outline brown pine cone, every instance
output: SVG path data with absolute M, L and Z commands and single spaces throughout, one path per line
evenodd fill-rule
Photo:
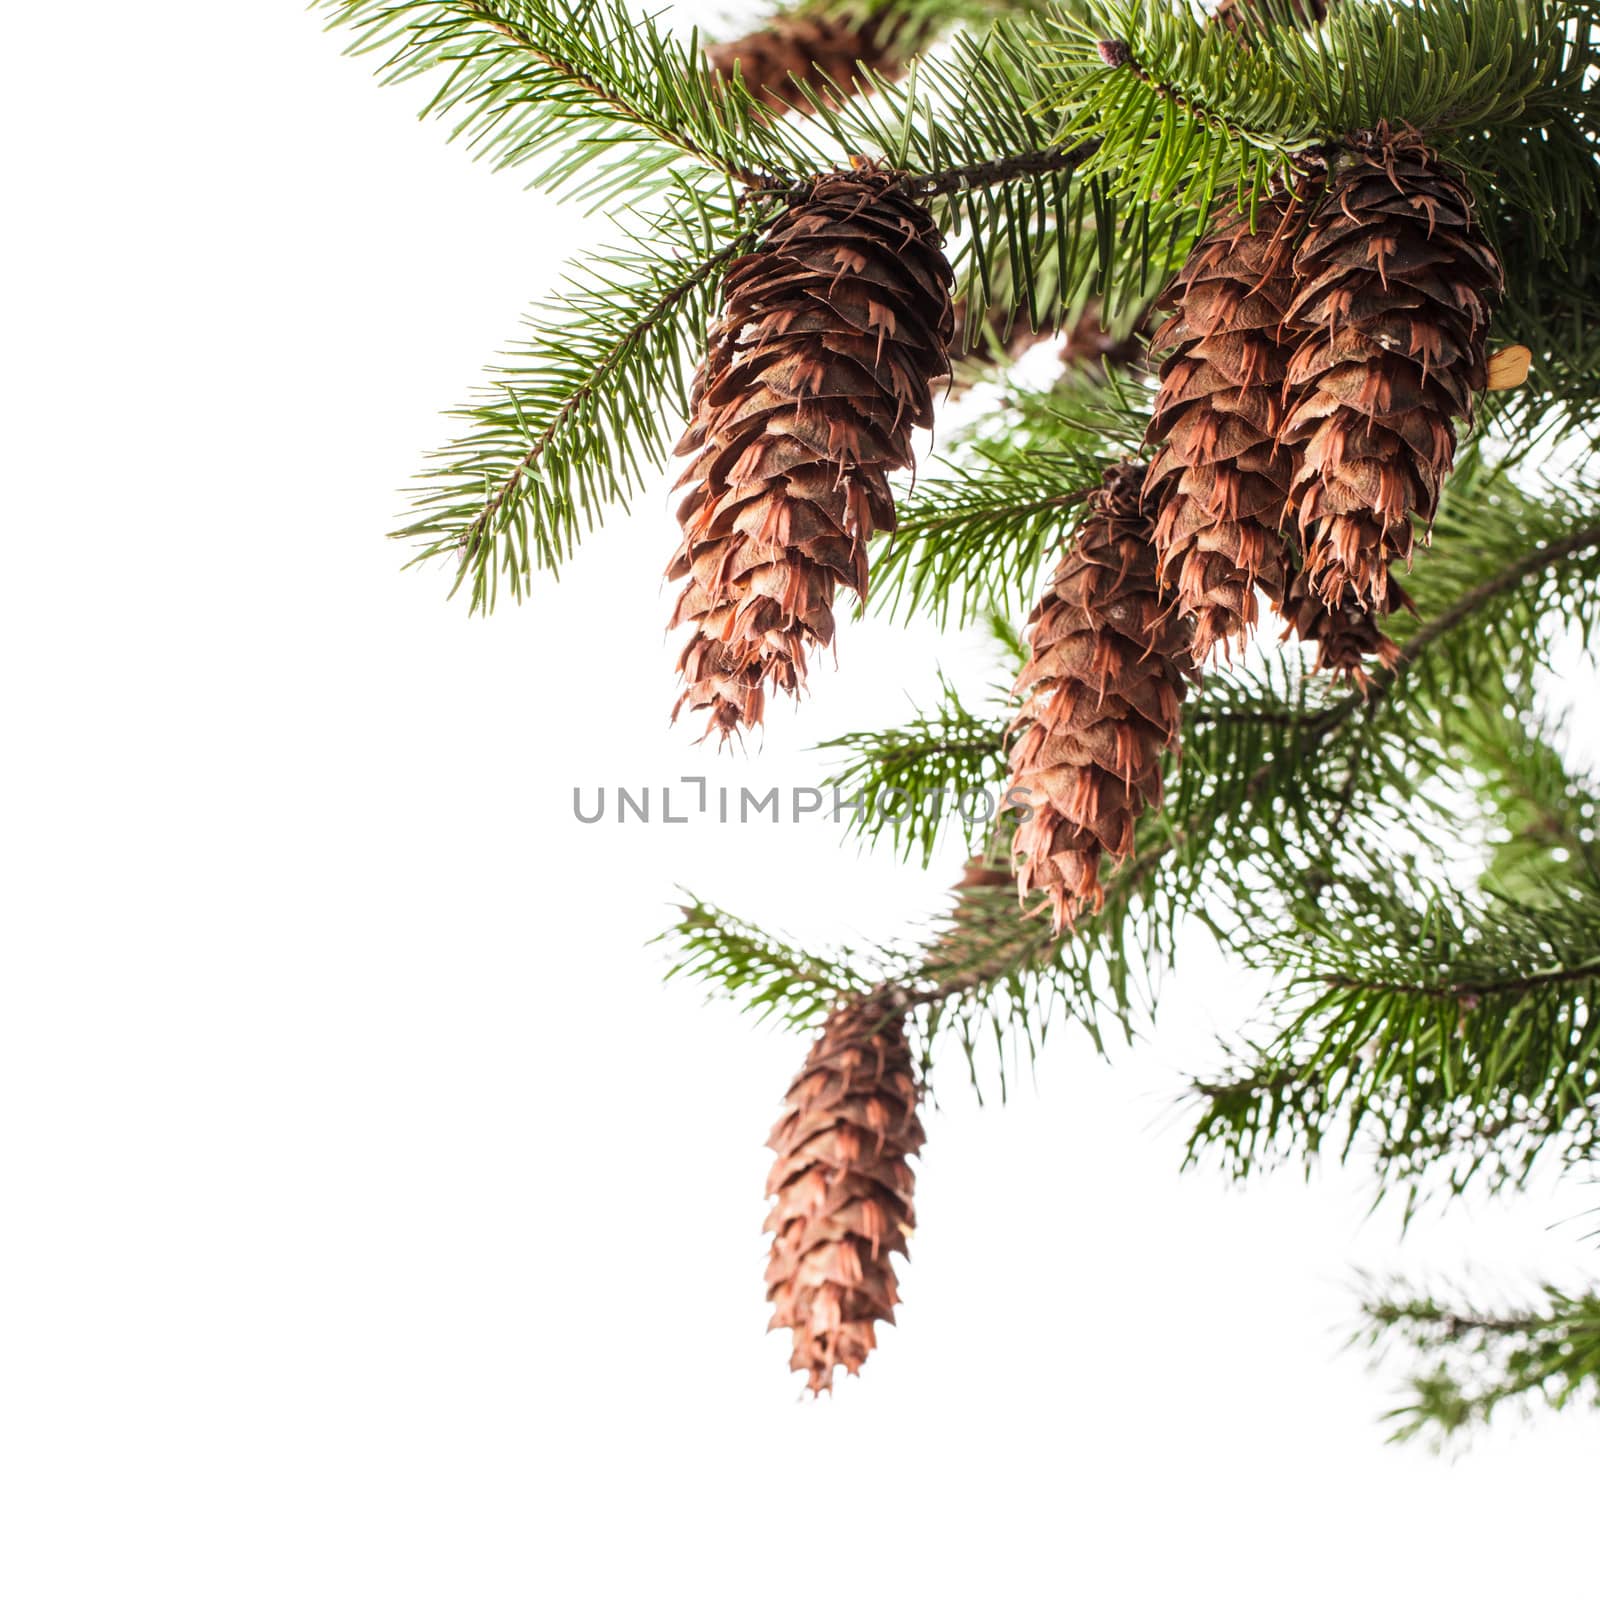
M 1284 636 L 1316 643 L 1315 667 L 1365 690 L 1369 682 L 1368 665 L 1372 660 L 1385 669 L 1392 669 L 1400 658 L 1400 648 L 1383 632 L 1378 614 L 1350 603 L 1348 599 L 1331 611 L 1313 587 L 1303 570 L 1293 576 L 1287 595 L 1278 608 L 1287 626 Z M 1412 605 L 1398 581 L 1391 578 L 1387 586 L 1386 613 Z
M 1285 506 L 1292 475 L 1291 457 L 1277 443 L 1283 412 L 1281 393 L 1291 347 L 1282 324 L 1294 287 L 1290 272 L 1293 220 L 1290 201 L 1279 199 L 1258 206 L 1255 233 L 1247 217 L 1229 213 L 1195 248 L 1175 284 L 1157 303 L 1177 313 L 1158 331 L 1151 353 L 1161 356 L 1160 386 L 1146 442 L 1159 444 L 1149 470 L 1146 493 L 1153 513 L 1162 584 L 1174 590 L 1179 613 L 1194 618 L 1194 658 L 1201 662 L 1219 645 L 1225 652 L 1248 636 L 1258 617 L 1256 587 L 1281 598 L 1287 582 Z
M 1015 686 L 1021 706 L 1011 726 L 1010 775 L 1013 791 L 1030 812 L 1017 828 L 1013 846 L 1020 895 L 1041 889 L 1048 895 L 1058 933 L 1084 908 L 1103 904 L 1102 857 L 1115 866 L 1133 851 L 1135 818 L 1162 801 L 1162 753 L 1177 746 L 1187 678 L 1195 677 L 1190 647 L 1191 623 L 1162 600 L 1151 528 L 1141 505 L 1144 469 L 1132 463 L 1110 469 L 1089 503 L 1080 535 L 1064 556 L 1028 622 L 1029 659 Z
M 1382 128 L 1353 140 L 1294 255 L 1298 287 L 1288 314 L 1300 338 L 1287 375 L 1288 414 L 1280 437 L 1298 456 L 1291 496 L 1310 582 L 1330 609 L 1346 604 L 1386 611 L 1390 564 L 1412 560 L 1415 517 L 1427 529 L 1454 458 L 1456 418 L 1471 419 L 1475 393 L 1486 384 L 1486 342 L 1491 306 L 1503 285 L 1498 261 L 1474 225 L 1469 192 L 1413 132 Z
M 666 574 L 685 582 L 671 622 L 695 624 L 679 665 L 688 684 L 675 709 L 704 709 L 721 737 L 761 721 L 767 683 L 794 694 L 804 682 L 807 646 L 832 642 L 835 589 L 840 583 L 865 598 L 869 535 L 896 525 L 888 472 L 912 465 L 911 429 L 932 424 L 932 383 L 947 374 L 951 273 L 928 211 L 899 191 L 893 173 L 871 168 L 827 175 L 775 222 L 756 250 L 733 263 L 724 282 L 723 309 L 695 382 L 691 425 L 676 450 L 694 456 L 679 485 L 690 485 L 677 510 L 684 539 Z
M 926 43 L 931 31 L 926 23 L 909 24 L 890 8 L 857 24 L 829 14 L 824 6 L 778 15 L 765 26 L 740 39 L 708 45 L 705 53 L 713 71 L 731 80 L 736 68 L 754 98 L 776 113 L 791 109 L 809 115 L 817 109 L 801 84 L 826 106 L 835 108 L 866 83 L 861 67 L 890 82 L 904 75 L 914 54 Z
M 766 1277 L 773 1313 L 769 1327 L 793 1330 L 791 1370 L 804 1372 L 813 1393 L 831 1388 L 836 1365 L 855 1374 L 875 1345 L 875 1321 L 893 1322 L 898 1295 L 892 1253 L 905 1254 L 914 1219 L 912 1204 L 914 1176 L 908 1161 L 925 1139 L 916 1111 L 919 1092 L 901 1016 L 879 1002 L 855 996 L 832 1013 L 786 1098 L 785 1109 L 768 1142 L 777 1155 L 766 1190 L 774 1202 L 765 1230 L 775 1235 Z

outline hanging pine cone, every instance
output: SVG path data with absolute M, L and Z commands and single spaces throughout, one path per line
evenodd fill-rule
M 1029 659 L 1015 686 L 1021 706 L 1011 726 L 1010 782 L 1031 812 L 1018 827 L 1013 846 L 1021 896 L 1040 889 L 1048 895 L 1058 933 L 1085 905 L 1098 909 L 1105 897 L 1099 874 L 1103 856 L 1116 865 L 1132 851 L 1136 816 L 1162 799 L 1161 756 L 1179 741 L 1181 704 L 1193 671 L 1189 622 L 1164 603 L 1159 589 L 1151 527 L 1142 507 L 1143 468 L 1128 463 L 1107 471 L 1103 487 L 1090 498 L 1080 536 L 1064 556 L 1028 622 Z
M 891 1253 L 905 1254 L 913 1222 L 913 1173 L 907 1161 L 925 1141 L 916 1110 L 919 1092 L 901 1016 L 883 1004 L 856 996 L 834 1010 L 787 1095 L 784 1111 L 768 1142 L 777 1155 L 766 1189 L 774 1203 L 765 1228 L 775 1235 L 766 1279 L 774 1309 L 770 1325 L 793 1330 L 792 1370 L 806 1373 L 811 1391 L 830 1390 L 836 1365 L 856 1373 L 875 1344 L 874 1321 L 893 1322 L 898 1295 Z
M 679 663 L 688 685 L 676 708 L 705 709 L 721 737 L 761 721 L 767 683 L 794 694 L 804 682 L 807 646 L 832 642 L 834 593 L 840 583 L 865 598 L 868 537 L 896 525 L 887 472 L 912 465 L 911 429 L 932 425 L 932 382 L 948 373 L 951 273 L 927 210 L 898 191 L 893 173 L 869 168 L 824 176 L 774 224 L 758 248 L 734 263 L 725 278 L 723 311 L 695 382 L 692 423 L 677 449 L 695 457 L 679 482 L 690 486 L 677 511 L 684 540 L 667 573 L 685 579 L 671 623 L 696 625 Z
M 1288 315 L 1302 335 L 1287 374 L 1290 410 L 1280 437 L 1300 454 L 1291 493 L 1310 583 L 1332 610 L 1346 603 L 1386 611 L 1390 564 L 1411 562 L 1414 516 L 1427 529 L 1436 509 L 1439 490 L 1453 463 L 1456 418 L 1471 419 L 1474 395 L 1487 381 L 1485 347 L 1491 304 L 1502 286 L 1499 263 L 1473 222 L 1469 192 L 1412 133 L 1382 128 L 1355 138 L 1294 256 L 1298 288 Z
M 1152 353 L 1161 356 L 1160 385 L 1147 442 L 1159 444 L 1148 474 L 1147 494 L 1155 515 L 1155 536 L 1163 585 L 1173 588 L 1180 613 L 1193 617 L 1195 660 L 1243 641 L 1258 619 L 1256 587 L 1279 599 L 1286 587 L 1286 541 L 1282 527 L 1292 474 L 1291 457 L 1277 445 L 1282 415 L 1281 389 L 1291 349 L 1282 322 L 1295 288 L 1290 273 L 1293 218 L 1288 200 L 1258 206 L 1255 233 L 1247 217 L 1229 213 L 1194 249 L 1178 279 L 1157 304 L 1176 310 L 1154 338 Z
M 1385 669 L 1394 667 L 1400 656 L 1399 647 L 1384 633 L 1377 614 L 1346 601 L 1333 610 L 1328 607 L 1302 570 L 1295 574 L 1279 610 L 1287 626 L 1285 636 L 1316 643 L 1315 667 L 1366 690 L 1369 679 L 1367 667 L 1372 660 Z M 1399 583 L 1391 578 L 1387 588 L 1386 612 L 1392 612 L 1411 603 Z
M 823 105 L 836 108 L 865 82 L 861 68 L 889 81 L 901 77 L 929 35 L 928 25 L 909 22 L 891 9 L 854 23 L 820 6 L 777 16 L 767 25 L 740 39 L 709 45 L 705 53 L 713 71 L 731 80 L 736 67 L 747 89 L 764 105 L 777 113 L 791 109 L 810 115 L 817 107 L 804 90 L 809 89 Z

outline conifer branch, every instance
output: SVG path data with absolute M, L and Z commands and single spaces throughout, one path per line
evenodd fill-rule
M 1471 1005 L 1491 996 L 1518 996 L 1546 986 L 1569 984 L 1600 976 L 1600 957 L 1578 963 L 1500 978 L 1475 978 L 1436 983 L 1373 980 L 1370 976 L 1343 973 L 1323 974 L 1319 980 L 1330 989 L 1358 990 L 1369 994 L 1406 996 L 1456 1000 Z
M 755 183 L 790 146 L 749 117 L 755 103 L 742 90 L 719 84 L 698 54 L 662 34 L 652 19 L 633 17 L 624 0 L 320 0 L 333 21 L 357 32 L 350 53 L 382 53 L 382 76 L 389 84 L 431 75 L 437 86 L 422 114 L 454 117 L 452 133 L 503 168 L 549 157 L 534 182 L 600 204 L 624 195 L 632 202 L 666 182 L 670 166 L 685 157 L 704 173 L 736 185 Z
M 437 453 L 414 496 L 422 514 L 394 535 L 421 544 L 412 564 L 444 559 L 455 567 L 454 589 L 467 589 L 473 611 L 492 610 L 502 581 L 519 601 L 535 568 L 558 569 L 600 510 L 625 498 L 642 482 L 641 463 L 661 463 L 674 413 L 687 405 L 687 375 L 722 272 L 763 230 L 774 208 L 720 213 L 698 198 L 639 224 L 640 243 L 628 251 L 596 254 L 583 262 L 550 316 L 530 321 L 527 334 L 491 374 L 493 383 L 458 414 L 472 425 L 466 435 Z
M 470 520 L 460 535 L 463 566 L 472 562 L 476 544 L 503 511 L 508 500 L 519 491 L 528 472 L 577 411 L 591 403 L 645 336 L 744 250 L 759 231 L 759 223 L 703 260 L 670 286 L 614 338 L 587 378 L 574 386 L 524 453 L 514 462 L 479 513 Z
M 837 753 L 844 758 L 832 781 L 839 795 L 862 803 L 850 810 L 849 831 L 872 843 L 887 839 L 904 858 L 919 857 L 926 866 L 949 828 L 961 829 L 970 847 L 992 829 L 1004 778 L 1000 718 L 971 710 L 948 681 L 940 679 L 940 702 L 929 712 L 918 712 L 908 724 L 885 730 L 869 729 L 835 738 L 818 746 L 819 753 Z
M 1073 172 L 1098 151 L 1100 143 L 1092 138 L 1069 146 L 1024 152 L 926 174 L 908 175 L 905 181 L 906 190 L 920 198 L 948 196 L 968 190 L 983 189 L 1027 179 Z
M 1215 131 L 1236 144 L 1263 144 L 1272 149 L 1277 149 L 1277 139 L 1266 127 L 1252 127 L 1211 107 L 1194 94 L 1157 76 L 1135 56 L 1130 46 L 1123 40 L 1105 39 L 1097 42 L 1097 49 L 1101 59 L 1108 68 L 1126 70 L 1153 94 L 1196 122 Z
M 1431 1436 L 1437 1445 L 1466 1429 L 1487 1424 L 1503 1406 L 1539 1402 L 1556 1411 L 1577 1403 L 1600 1403 L 1600 1294 L 1570 1294 L 1548 1285 L 1541 1292 L 1543 1304 L 1495 1314 L 1479 1311 L 1463 1303 L 1410 1293 L 1397 1285 L 1370 1296 L 1362 1309 L 1369 1323 L 1365 1339 L 1377 1349 L 1398 1345 L 1409 1350 L 1418 1364 L 1410 1384 L 1412 1399 L 1388 1415 L 1397 1424 L 1394 1440 Z
M 511 41 L 515 47 L 575 89 L 592 97 L 597 104 L 608 109 L 618 121 L 636 127 L 739 183 L 750 187 L 761 180 L 754 172 L 729 161 L 705 145 L 691 133 L 601 81 L 577 61 L 564 58 L 545 45 L 525 23 L 512 20 L 504 13 L 512 7 L 498 7 L 487 0 L 452 0 L 457 10 Z
M 1484 581 L 1418 631 L 1402 654 L 1402 668 L 1419 662 L 1428 650 L 1498 598 L 1577 553 L 1600 547 L 1600 527 L 1582 530 L 1531 551 L 1491 579 Z M 1353 691 L 1310 718 L 1302 718 L 1290 745 L 1257 767 L 1245 782 L 1240 799 L 1247 803 L 1263 795 L 1284 771 L 1298 768 L 1308 750 L 1326 742 L 1358 714 L 1370 713 L 1378 699 L 1399 679 L 1392 674 L 1367 697 Z M 937 1005 L 1047 959 L 1054 942 L 1047 927 L 1023 925 L 1010 945 L 996 945 L 985 962 L 971 966 L 958 977 L 925 985 L 905 984 L 912 1006 Z M 1139 850 L 1108 883 L 1108 906 L 1097 918 L 1087 919 L 1089 929 L 1102 919 L 1116 921 L 1148 884 L 1168 857 L 1192 847 L 1205 832 L 1222 820 L 1219 813 L 1197 815 Z M 1519 993 L 1516 984 L 1533 987 L 1533 979 L 1510 980 L 1505 987 Z

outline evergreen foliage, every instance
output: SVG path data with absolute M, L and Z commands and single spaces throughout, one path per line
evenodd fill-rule
M 1412 1399 L 1391 1413 L 1397 1439 L 1429 1436 L 1438 1445 L 1460 1431 L 1486 1423 L 1502 1408 L 1540 1403 L 1559 1410 L 1567 1405 L 1600 1403 L 1600 1294 L 1570 1295 L 1547 1285 L 1540 1304 L 1494 1314 L 1426 1296 L 1407 1295 L 1402 1289 L 1373 1297 L 1366 1306 L 1374 1345 L 1399 1344 L 1412 1350 L 1423 1365 L 1412 1381 Z
M 1234 958 L 1273 975 L 1273 1009 L 1230 1052 L 1230 1070 L 1192 1084 L 1190 1155 L 1244 1178 L 1271 1161 L 1359 1160 L 1412 1203 L 1596 1158 L 1600 1107 L 1600 786 L 1572 764 L 1546 702 L 1555 641 L 1600 638 L 1600 485 L 1586 463 L 1600 419 L 1600 157 L 1595 0 L 1339 0 L 1315 26 L 1263 1 L 1250 28 L 1219 27 L 1202 9 L 1136 0 L 992 6 L 969 0 L 876 0 L 849 10 L 942 38 L 899 80 L 816 100 L 812 114 L 779 116 L 707 66 L 699 39 L 618 0 L 326 0 L 330 20 L 477 155 L 571 201 L 614 214 L 626 241 L 590 255 L 528 321 L 423 475 L 405 538 L 480 611 L 563 565 L 605 513 L 652 479 L 691 400 L 689 384 L 727 269 L 818 176 L 854 160 L 885 164 L 944 230 L 966 325 L 1059 327 L 1096 296 L 1121 330 L 1135 325 L 1219 214 L 1318 183 L 1349 135 L 1384 124 L 1414 129 L 1467 183 L 1507 282 L 1490 341 L 1532 351 L 1529 381 L 1483 406 L 1405 586 L 1416 609 L 1384 620 L 1399 656 L 1361 687 L 1315 672 L 1300 646 L 1258 645 L 1210 668 L 1183 708 L 1182 759 L 1168 762 L 1166 807 L 1139 816 L 1132 855 L 1107 879 L 1105 905 L 1058 938 L 1005 887 L 969 884 L 948 916 L 883 947 L 808 951 L 695 898 L 672 933 L 674 970 L 794 1029 L 814 1028 L 847 995 L 887 996 L 930 1064 L 947 1046 L 1026 1058 L 1058 1017 L 1100 1039 L 1148 1018 L 1183 924 L 1203 924 Z M 898 489 L 899 526 L 873 540 L 871 603 L 885 618 L 992 624 L 1009 645 L 1108 467 L 1139 452 L 1154 398 L 1149 375 L 1075 370 L 1042 387 L 1000 374 L 935 460 Z M 1374 1338 L 1411 1349 L 1423 1364 L 1398 1432 L 1448 1434 L 1523 1398 L 1572 1405 L 1600 1400 L 1600 1302 L 1551 1288 L 1538 1308 L 1495 1317 L 1395 1289 L 1366 1308 Z M 954 825 L 972 849 L 1004 861 L 1013 820 L 1004 803 L 1007 690 L 974 704 L 941 679 L 929 707 L 898 727 L 864 729 L 828 746 L 845 792 L 897 796 L 853 815 L 859 839 L 926 864 Z M 991 810 L 955 816 L 941 796 L 993 793 Z

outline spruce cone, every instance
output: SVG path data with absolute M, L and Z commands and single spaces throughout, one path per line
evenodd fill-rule
M 1291 457 L 1277 446 L 1282 416 L 1281 390 L 1291 348 L 1281 323 L 1295 288 L 1290 273 L 1292 214 L 1287 199 L 1258 206 L 1256 233 L 1246 217 L 1230 213 L 1196 246 L 1176 282 L 1159 303 L 1177 310 L 1153 341 L 1153 354 L 1165 354 L 1148 442 L 1160 444 L 1149 469 L 1147 495 L 1153 509 L 1162 583 L 1175 589 L 1178 611 L 1194 619 L 1193 651 L 1198 662 L 1217 647 L 1242 643 L 1257 620 L 1256 586 L 1278 600 L 1286 590 L 1286 540 L 1281 528 L 1292 474 Z
M 1295 574 L 1279 611 L 1288 626 L 1283 637 L 1294 636 L 1317 645 L 1315 666 L 1365 690 L 1368 683 L 1367 663 L 1372 658 L 1383 668 L 1393 668 L 1400 656 L 1399 647 L 1383 633 L 1377 614 L 1346 601 L 1331 611 L 1302 571 Z M 1400 584 L 1391 578 L 1387 589 L 1386 612 L 1411 604 Z
M 1013 846 L 1020 894 L 1040 889 L 1049 895 L 1057 932 L 1083 908 L 1104 903 L 1099 871 L 1103 855 L 1118 864 L 1133 848 L 1135 818 L 1148 806 L 1159 806 L 1162 797 L 1161 754 L 1178 743 L 1186 676 L 1193 676 L 1189 622 L 1162 602 L 1150 525 L 1141 507 L 1143 468 L 1129 464 L 1111 469 L 1090 501 L 1080 537 L 1065 554 L 1029 620 L 1030 657 L 1016 684 L 1021 707 L 1011 726 L 1010 779 L 1031 811 L 1018 828 Z
M 812 1392 L 831 1388 L 836 1365 L 856 1373 L 875 1344 L 875 1320 L 891 1322 L 898 1297 L 891 1253 L 907 1254 L 907 1238 L 913 1226 L 913 1174 L 908 1162 L 925 1138 L 915 1111 L 919 1092 L 900 1015 L 881 1004 L 857 996 L 833 1011 L 786 1098 L 785 1109 L 768 1142 L 777 1155 L 766 1190 L 775 1201 L 765 1229 L 775 1235 L 765 1281 L 775 1307 L 769 1327 L 793 1329 L 791 1370 L 805 1372 Z
M 896 189 L 893 173 L 869 169 L 826 175 L 774 224 L 760 246 L 728 269 L 723 309 L 695 382 L 693 418 L 677 452 L 695 456 L 679 483 L 691 485 L 677 510 L 684 537 L 667 576 L 686 579 L 671 622 L 696 624 L 679 664 L 688 684 L 675 709 L 705 709 L 721 737 L 761 721 L 766 683 L 796 694 L 804 681 L 806 646 L 831 642 L 836 585 L 867 593 L 867 538 L 896 524 L 887 472 L 912 465 L 911 428 L 932 425 L 932 381 L 947 374 L 951 274 L 928 212 Z
M 1472 221 L 1469 192 L 1410 131 L 1395 134 L 1382 127 L 1357 139 L 1348 161 L 1336 174 L 1294 257 L 1298 288 L 1288 314 L 1301 339 L 1289 367 L 1287 391 L 1290 409 L 1280 438 L 1299 455 L 1291 493 L 1310 582 L 1330 609 L 1349 604 L 1386 611 L 1391 562 L 1411 562 L 1414 514 L 1427 528 L 1454 458 L 1454 420 L 1472 415 L 1473 396 L 1487 381 L 1485 346 L 1491 303 L 1502 285 L 1498 262 Z
M 777 113 L 792 109 L 809 115 L 817 108 L 801 87 L 802 83 L 826 106 L 836 108 L 865 82 L 859 66 L 889 81 L 901 77 L 930 33 L 926 24 L 910 25 L 890 10 L 857 23 L 833 16 L 820 8 L 776 16 L 768 25 L 740 39 L 710 45 L 705 52 L 713 71 L 731 80 L 737 67 L 747 89 L 764 105 Z

